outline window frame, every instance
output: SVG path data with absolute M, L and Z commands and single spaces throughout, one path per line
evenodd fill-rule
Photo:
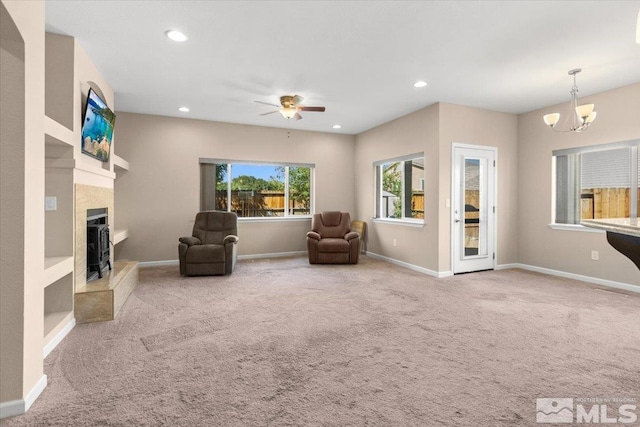
M 226 182 L 227 184 L 227 212 L 231 212 L 232 189 L 231 188 L 233 178 L 233 165 L 285 167 L 285 171 L 284 182 L 285 186 L 284 193 L 284 216 L 265 217 L 257 216 L 244 217 L 238 216 L 238 221 L 243 222 L 284 221 L 292 221 L 307 220 L 311 219 L 315 211 L 315 164 L 311 163 L 277 162 L 273 161 L 239 160 L 207 158 L 199 158 L 200 169 L 202 172 L 202 164 L 226 165 L 228 173 Z M 289 188 L 289 171 L 291 167 L 297 167 L 310 168 L 309 181 L 309 214 L 305 215 L 291 215 L 288 208 L 290 199 Z M 203 187 L 205 184 L 201 171 L 200 192 L 200 210 L 206 210 L 204 206 Z
M 424 195 L 424 185 L 425 181 L 424 170 L 424 152 L 420 152 L 411 154 L 377 161 L 373 162 L 374 186 L 374 213 L 372 220 L 376 222 L 406 225 L 410 226 L 423 227 L 425 223 L 424 213 L 425 207 L 426 197 L 423 197 L 423 204 L 422 208 L 423 214 L 423 218 L 405 217 L 407 203 L 406 182 L 404 168 L 404 162 L 418 159 L 422 159 L 423 170 L 420 179 L 422 190 Z M 383 179 L 382 166 L 397 162 L 401 162 L 402 178 L 401 188 L 402 200 L 402 218 L 391 218 L 381 216 L 382 204 L 382 185 Z M 409 199 L 409 206 L 411 202 Z
M 558 157 L 563 156 L 573 156 L 578 155 L 577 161 L 574 159 L 572 166 L 569 161 L 567 167 L 573 170 L 572 174 L 580 174 L 582 162 L 580 156 L 580 154 L 614 150 L 625 148 L 630 148 L 630 157 L 629 161 L 630 169 L 630 179 L 629 186 L 630 190 L 629 201 L 629 218 L 638 218 L 639 209 L 638 206 L 638 191 L 640 187 L 638 180 L 640 172 L 639 154 L 640 144 L 640 139 L 631 140 L 554 150 L 552 152 L 552 183 L 551 220 L 548 227 L 557 230 L 563 230 L 601 233 L 602 230 L 595 229 L 581 225 L 580 223 L 569 223 L 557 222 L 558 213 Z M 572 205 L 580 206 L 580 192 L 576 192 L 573 202 L 568 202 L 565 208 L 570 209 Z M 578 186 L 582 183 L 579 181 Z

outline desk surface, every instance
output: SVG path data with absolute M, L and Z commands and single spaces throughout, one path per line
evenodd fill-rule
M 610 218 L 604 219 L 585 220 L 581 221 L 582 226 L 600 229 L 617 233 L 639 237 L 640 237 L 640 224 L 637 218 L 632 219 L 628 218 Z

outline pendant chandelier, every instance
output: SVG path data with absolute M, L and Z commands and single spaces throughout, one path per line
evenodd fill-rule
M 577 98 L 578 88 L 576 82 L 576 75 L 582 70 L 580 68 L 569 70 L 568 74 L 573 76 L 573 85 L 571 91 L 571 98 L 568 115 L 564 118 L 563 127 L 556 126 L 560 119 L 560 113 L 552 113 L 544 115 L 543 121 L 555 131 L 560 132 L 581 132 L 587 129 L 595 119 L 597 114 L 594 110 L 594 104 L 588 104 L 578 105 L 578 96 Z M 571 121 L 568 120 L 572 117 Z

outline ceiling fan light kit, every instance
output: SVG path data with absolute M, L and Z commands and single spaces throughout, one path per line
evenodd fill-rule
M 254 102 L 272 106 L 279 108 L 276 110 L 260 114 L 261 115 L 267 115 L 279 112 L 284 118 L 300 120 L 302 117 L 299 113 L 300 111 L 321 112 L 325 112 L 325 107 L 316 107 L 299 105 L 305 99 L 298 95 L 285 95 L 280 97 L 280 105 L 259 101 Z
M 577 94 L 579 90 L 576 83 L 576 74 L 582 72 L 580 68 L 569 70 L 568 74 L 573 76 L 573 85 L 570 93 L 571 95 L 571 99 L 569 109 L 565 122 L 566 123 L 569 117 L 572 117 L 572 122 L 568 128 L 560 128 L 556 126 L 560 119 L 560 113 L 552 113 L 544 115 L 543 118 L 544 122 L 553 130 L 559 132 L 581 132 L 587 129 L 597 116 L 597 112 L 594 110 L 595 104 L 588 104 L 578 105 L 578 99 Z
M 298 110 L 296 107 L 283 107 L 279 109 L 279 111 L 285 119 L 290 119 L 292 118 L 297 114 Z

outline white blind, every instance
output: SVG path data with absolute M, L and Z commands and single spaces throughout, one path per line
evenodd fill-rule
M 630 148 L 623 148 L 619 149 L 609 150 L 594 152 L 581 153 L 581 189 L 600 188 L 629 188 L 631 179 L 631 173 L 630 169 L 631 159 L 631 152 Z

